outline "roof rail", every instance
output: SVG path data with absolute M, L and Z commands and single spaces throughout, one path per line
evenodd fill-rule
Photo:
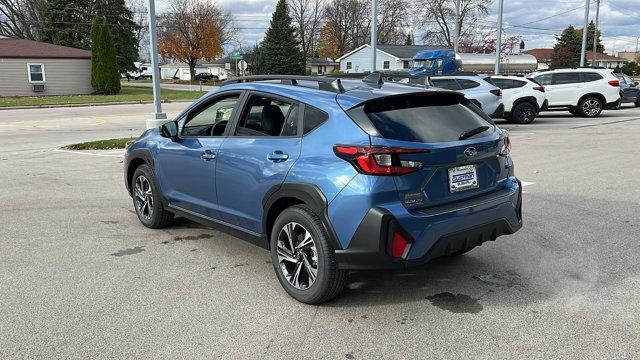
M 477 73 L 468 71 L 457 71 L 453 72 L 444 74 L 438 74 L 430 75 L 430 77 L 447 76 L 479 76 Z
M 315 77 L 310 76 L 288 75 L 252 75 L 250 76 L 244 76 L 226 80 L 220 84 L 221 86 L 238 83 L 253 82 L 261 81 L 280 80 L 280 84 L 297 86 L 299 81 L 304 81 L 317 82 L 320 90 L 330 91 L 332 92 L 341 93 L 346 92 L 339 78 Z

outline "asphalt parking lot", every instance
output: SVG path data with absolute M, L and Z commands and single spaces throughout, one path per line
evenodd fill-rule
M 637 358 L 640 351 L 640 208 L 640 109 L 626 107 L 618 111 L 606 111 L 597 120 L 574 117 L 567 112 L 547 113 L 530 125 L 518 126 L 500 123 L 512 136 L 516 173 L 526 184 L 524 198 L 524 227 L 517 233 L 486 244 L 459 258 L 437 260 L 422 267 L 404 271 L 352 273 L 348 290 L 339 299 L 319 307 L 297 303 L 282 290 L 274 274 L 269 253 L 217 229 L 206 228 L 186 220 L 160 232 L 146 229 L 139 223 L 123 184 L 120 152 L 63 152 L 54 150 L 68 143 L 140 134 L 152 105 L 147 104 L 58 109 L 0 110 L 0 358 L 223 358 L 227 359 L 306 358 L 310 359 L 527 358 Z M 188 104 L 175 102 L 164 107 L 173 116 Z

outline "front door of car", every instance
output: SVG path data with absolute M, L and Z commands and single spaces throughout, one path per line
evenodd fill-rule
M 230 124 L 240 103 L 241 92 L 230 92 L 220 94 L 204 101 L 192 109 L 179 120 L 180 135 L 178 139 L 166 141 L 160 144 L 155 166 L 158 179 L 164 195 L 171 206 L 202 216 L 216 219 L 218 216 L 215 183 L 215 170 L 218 150 L 228 133 Z
M 627 76 L 623 76 L 620 80 L 621 95 L 624 101 L 630 101 L 635 102 L 637 98 L 640 91 L 634 80 Z
M 294 101 L 273 95 L 254 92 L 249 94 L 244 103 L 243 109 L 233 130 L 223 144 L 218 152 L 216 171 L 216 183 L 220 216 L 222 221 L 254 233 L 262 233 L 262 200 L 271 188 L 283 183 L 288 172 L 299 156 L 301 147 L 301 131 L 302 105 Z

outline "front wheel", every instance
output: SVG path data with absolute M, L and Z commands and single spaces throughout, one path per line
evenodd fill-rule
M 141 165 L 135 171 L 132 179 L 131 190 L 135 211 L 141 223 L 146 227 L 156 229 L 165 227 L 171 223 L 174 217 L 174 214 L 165 210 L 161 200 L 160 192 L 152 169 L 147 165 Z
M 515 106 L 512 112 L 512 121 L 517 124 L 529 124 L 534 121 L 537 113 L 536 107 L 532 104 L 528 102 L 521 102 Z
M 601 113 L 603 108 L 603 104 L 601 100 L 596 97 L 591 96 L 583 99 L 578 105 L 578 112 L 581 116 L 586 117 L 592 118 L 593 117 L 597 117 Z
M 270 244 L 272 261 L 278 280 L 290 296 L 301 302 L 309 304 L 317 304 L 331 300 L 341 293 L 347 282 L 348 271 L 338 269 L 336 264 L 334 251 L 329 242 L 329 238 L 320 219 L 310 208 L 304 205 L 297 205 L 286 209 L 277 217 L 271 233 Z

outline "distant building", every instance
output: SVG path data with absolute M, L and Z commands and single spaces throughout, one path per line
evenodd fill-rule
M 621 51 L 616 54 L 617 57 L 630 61 L 636 61 L 636 62 L 640 61 L 640 51 Z
M 161 79 L 178 79 L 188 81 L 191 79 L 190 69 L 188 64 L 180 62 L 176 63 L 169 63 L 160 65 L 160 74 Z M 220 80 L 224 80 L 228 78 L 230 70 L 225 68 L 225 63 L 218 60 L 211 62 L 204 62 L 200 61 L 196 63 L 195 69 L 195 74 L 204 73 L 210 73 L 217 76 Z
M 89 94 L 94 92 L 91 82 L 91 51 L 23 39 L 0 38 L 0 71 L 2 75 L 0 79 L 0 96 L 68 95 Z
M 309 71 L 313 75 L 318 75 L 329 74 L 333 72 L 339 68 L 339 63 L 331 59 L 312 58 L 307 60 L 306 68 L 308 73 Z
M 412 59 L 418 52 L 426 50 L 439 49 L 444 48 L 440 46 L 414 45 L 378 45 L 376 55 L 376 70 L 400 70 L 410 68 Z M 365 44 L 345 54 L 336 60 L 339 64 L 340 71 L 344 73 L 357 73 L 371 71 L 371 66 L 372 50 L 370 45 Z
M 549 48 L 537 48 L 524 51 L 522 53 L 534 56 L 538 62 L 538 70 L 548 69 L 550 66 L 553 49 Z M 596 66 L 607 68 L 614 68 L 619 65 L 620 67 L 630 60 L 603 53 L 596 53 Z M 588 51 L 586 55 L 587 64 L 591 64 L 593 57 L 592 51 Z

